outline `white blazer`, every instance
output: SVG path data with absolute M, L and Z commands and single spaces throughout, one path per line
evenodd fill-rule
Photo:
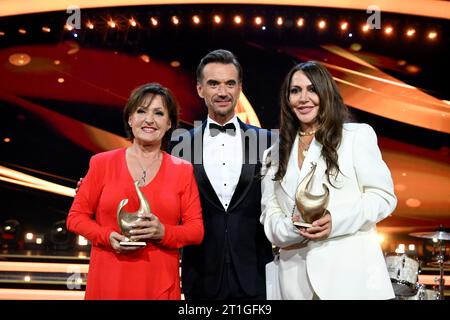
M 314 292 L 321 299 L 390 299 L 395 297 L 388 273 L 384 257 L 377 238 L 376 223 L 387 217 L 395 209 L 397 201 L 393 188 L 393 181 L 389 170 L 382 158 L 374 131 L 368 124 L 344 124 L 342 140 L 338 150 L 338 161 L 341 172 L 332 182 L 337 188 L 330 185 L 325 175 L 326 163 L 321 154 L 322 145 L 313 139 L 301 169 L 298 166 L 298 135 L 296 138 L 291 151 L 286 173 L 281 182 L 272 180 L 278 168 L 278 143 L 266 151 L 263 158 L 262 213 L 260 220 L 264 226 L 265 234 L 274 245 L 282 248 L 305 240 L 305 245 L 302 249 L 280 250 L 280 282 L 283 299 L 311 299 Z M 331 233 L 326 240 L 316 241 L 304 239 L 292 224 L 291 217 L 295 204 L 294 195 L 299 182 L 309 171 L 315 161 L 317 165 L 312 187 L 312 194 L 323 194 L 322 183 L 326 184 L 331 192 L 327 209 L 331 213 L 332 225 Z M 268 152 L 271 152 L 271 166 L 266 168 Z

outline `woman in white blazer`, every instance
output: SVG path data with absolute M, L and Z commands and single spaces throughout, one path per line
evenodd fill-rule
M 391 299 L 395 297 L 382 251 L 377 239 L 376 224 L 394 211 L 397 201 L 394 193 L 392 177 L 381 155 L 374 130 L 367 124 L 347 123 L 348 111 L 333 79 L 324 66 L 317 62 L 310 61 L 296 66 L 288 73 L 281 89 L 281 117 L 279 142 L 266 151 L 263 158 L 262 213 L 260 220 L 270 241 L 280 248 L 279 276 L 282 299 Z M 312 227 L 302 228 L 294 226 L 292 222 L 300 219 L 295 203 L 295 193 L 300 181 L 310 172 L 313 162 L 317 165 L 312 182 L 312 194 L 323 194 L 323 183 L 329 188 L 329 199 L 325 215 L 314 222 Z

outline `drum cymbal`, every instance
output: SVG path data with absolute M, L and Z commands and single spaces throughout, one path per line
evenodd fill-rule
M 434 261 L 432 262 L 430 262 L 426 263 L 427 266 L 440 267 L 440 264 L 438 262 Z M 444 261 L 443 264 L 444 267 L 446 268 L 450 267 L 450 261 Z
M 423 238 L 431 239 L 444 240 L 450 240 L 450 233 L 443 231 L 435 231 L 433 232 L 422 232 L 410 233 L 409 235 L 416 237 Z

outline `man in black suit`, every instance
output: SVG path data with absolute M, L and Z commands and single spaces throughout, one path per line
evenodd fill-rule
M 187 300 L 266 299 L 265 280 L 265 265 L 273 259 L 272 248 L 264 233 L 263 227 L 259 221 L 261 210 L 261 197 L 260 174 L 262 153 L 273 143 L 270 132 L 244 123 L 236 117 L 235 108 L 242 89 L 242 68 L 234 55 L 226 50 L 219 49 L 209 53 L 201 60 L 197 70 L 197 89 L 199 96 L 203 98 L 208 109 L 208 118 L 199 126 L 182 135 L 172 138 L 171 153 L 175 156 L 179 156 L 193 163 L 194 171 L 200 194 L 203 214 L 205 233 L 202 245 L 183 247 L 182 262 L 182 289 Z

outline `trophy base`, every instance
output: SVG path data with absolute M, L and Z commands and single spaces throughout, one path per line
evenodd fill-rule
M 144 247 L 146 246 L 146 242 L 130 241 L 122 241 L 118 243 L 122 246 L 133 247 Z
M 298 227 L 308 228 L 312 227 L 312 224 L 307 223 L 303 222 L 293 222 L 294 225 Z

